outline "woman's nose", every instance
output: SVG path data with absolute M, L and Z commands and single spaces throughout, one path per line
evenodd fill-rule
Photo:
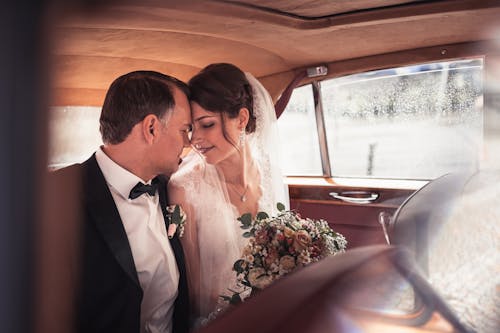
M 194 149 L 198 149 L 200 148 L 203 141 L 203 139 L 201 135 L 200 135 L 198 130 L 197 132 L 194 128 L 192 134 L 191 143 L 192 147 L 196 148 Z

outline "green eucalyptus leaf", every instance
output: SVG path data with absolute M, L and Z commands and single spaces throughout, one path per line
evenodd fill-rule
M 278 201 L 277 206 L 278 211 L 282 212 L 286 210 L 284 209 L 286 209 L 284 204 L 280 202 L 279 203 Z
M 254 258 L 254 267 L 260 267 L 262 264 L 262 260 L 260 256 L 256 255 Z
M 175 205 L 174 212 L 173 210 L 171 222 L 178 225 L 181 223 L 181 218 L 180 207 L 179 205 Z
M 250 287 L 252 287 L 252 285 L 246 280 L 244 280 L 240 282 L 245 286 Z
M 223 299 L 224 301 L 231 302 L 232 297 L 223 295 L 219 295 L 219 297 Z
M 245 238 L 249 238 L 253 236 L 253 233 L 251 232 L 245 232 L 244 234 L 243 232 L 243 237 Z
M 246 213 L 237 219 L 241 222 L 243 226 L 250 226 L 252 221 L 252 218 L 250 213 Z
M 244 270 L 242 266 L 244 262 L 244 260 L 242 259 L 240 259 L 236 261 L 233 266 L 233 270 L 235 271 L 239 274 L 243 272 Z
M 256 219 L 260 221 L 261 220 L 269 218 L 269 215 L 267 213 L 263 212 L 258 212 L 256 218 Z
M 242 303 L 242 300 L 239 294 L 233 294 L 232 298 L 231 296 L 230 304 L 235 305 Z

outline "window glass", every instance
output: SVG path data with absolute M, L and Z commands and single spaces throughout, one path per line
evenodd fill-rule
M 413 179 L 431 179 L 448 172 L 477 169 L 482 145 L 483 130 L 482 97 L 482 59 L 426 64 L 363 73 L 322 81 L 321 88 L 328 147 L 333 176 L 350 176 Z
M 99 132 L 99 120 L 101 109 L 100 107 L 72 106 L 68 107 L 53 107 L 50 109 L 49 142 L 49 168 L 54 169 L 86 160 L 102 143 L 101 136 Z
M 315 117 L 315 110 L 313 94 L 311 85 L 307 85 L 295 89 L 285 110 L 279 119 L 278 126 L 280 137 L 280 144 L 281 154 L 280 159 L 283 172 L 287 175 L 322 175 L 322 169 L 319 149 L 317 129 Z

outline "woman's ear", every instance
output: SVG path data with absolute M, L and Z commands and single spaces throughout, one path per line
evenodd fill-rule
M 238 117 L 238 125 L 241 130 L 245 130 L 249 120 L 249 114 L 250 116 L 249 110 L 245 107 L 240 109 Z

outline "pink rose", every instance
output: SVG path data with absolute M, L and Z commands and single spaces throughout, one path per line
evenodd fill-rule
M 167 234 L 169 239 L 173 238 L 173 236 L 174 236 L 177 229 L 177 224 L 171 223 L 168 227 Z
M 300 230 L 296 232 L 294 239 L 293 245 L 296 251 L 299 252 L 307 248 L 311 245 L 311 240 L 312 242 L 311 236 L 304 230 Z
M 291 228 L 287 227 L 285 227 L 283 231 L 284 234 L 286 238 L 293 238 L 295 234 L 295 233 Z
M 289 271 L 293 270 L 295 268 L 296 264 L 295 265 L 295 260 L 292 256 L 286 255 L 280 258 L 280 265 L 284 270 Z

